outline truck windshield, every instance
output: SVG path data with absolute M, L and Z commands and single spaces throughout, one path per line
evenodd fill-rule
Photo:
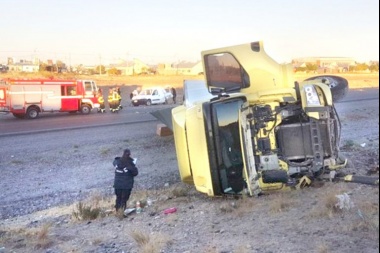
M 92 82 L 90 81 L 85 81 L 85 91 L 88 92 L 88 91 L 92 92 L 93 90 Z
M 240 108 L 244 101 L 241 99 L 236 99 L 228 102 L 215 103 L 213 107 L 214 115 L 214 124 L 216 135 L 216 140 L 218 163 L 218 167 L 221 185 L 224 193 L 238 193 L 244 188 L 243 171 L 243 162 L 242 158 L 240 137 L 238 121 L 238 113 Z
M 94 95 L 97 91 L 97 87 L 95 82 L 93 81 L 84 81 L 84 87 L 86 96 L 87 95 Z

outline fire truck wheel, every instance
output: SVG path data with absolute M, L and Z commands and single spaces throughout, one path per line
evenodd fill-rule
M 89 114 L 91 111 L 91 107 L 90 106 L 85 104 L 86 105 L 82 105 L 81 109 L 81 113 L 84 114 Z
M 26 115 L 28 119 L 36 119 L 38 117 L 39 113 L 38 108 L 34 107 L 29 107 L 31 108 L 28 108 Z
M 23 114 L 13 113 L 13 116 L 17 118 L 21 119 L 25 118 L 25 114 Z

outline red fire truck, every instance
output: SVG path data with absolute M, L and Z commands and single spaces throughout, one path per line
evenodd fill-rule
M 80 112 L 84 114 L 89 114 L 93 108 L 98 108 L 99 106 L 97 95 L 97 86 L 95 82 L 91 80 L 69 80 L 47 79 L 8 79 L 4 80 L 0 80 L 0 112 L 12 113 L 17 118 L 25 118 L 34 119 L 38 117 L 39 113 L 46 112 Z

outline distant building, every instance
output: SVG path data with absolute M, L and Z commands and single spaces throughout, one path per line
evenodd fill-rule
M 157 74 L 164 75 L 198 75 L 203 74 L 203 66 L 201 61 L 199 61 L 195 63 L 191 62 L 182 61 L 176 64 L 159 64 L 157 67 Z
M 20 60 L 20 62 L 14 62 L 14 59 L 12 58 L 8 58 L 8 69 L 9 71 L 18 72 L 38 72 L 40 67 L 38 61 L 34 60 L 32 63 L 32 61 Z
M 297 58 L 292 60 L 293 66 L 296 67 L 306 67 L 308 63 L 309 64 L 312 64 L 317 66 L 318 67 L 317 72 L 320 73 L 335 73 L 346 72 L 348 71 L 350 66 L 355 66 L 356 64 L 355 60 L 353 58 L 345 57 L 306 57 L 302 58 Z
M 119 70 L 121 75 L 128 75 L 130 76 L 135 75 L 146 74 L 150 71 L 150 67 L 149 66 L 138 59 L 133 59 L 133 61 L 123 61 L 119 63 L 115 64 L 110 64 L 110 65 L 106 67 L 106 71 L 107 71 L 114 68 L 118 70 Z

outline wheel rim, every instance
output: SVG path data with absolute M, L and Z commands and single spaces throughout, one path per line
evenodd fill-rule
M 84 106 L 83 108 L 82 106 L 82 113 L 87 114 L 90 112 L 90 108 L 88 106 Z
M 28 117 L 33 119 L 37 117 L 38 115 L 38 111 L 34 109 L 30 109 L 28 113 Z

